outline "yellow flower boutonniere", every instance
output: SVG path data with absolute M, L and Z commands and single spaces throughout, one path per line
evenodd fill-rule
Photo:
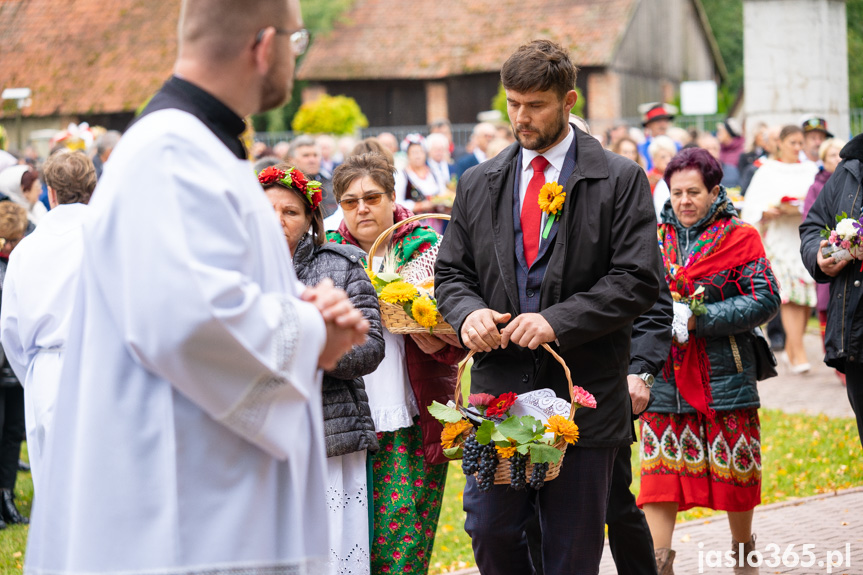
M 559 216 L 562 207 L 565 201 L 566 194 L 563 190 L 563 187 L 555 182 L 548 182 L 542 186 L 539 193 L 538 200 L 540 209 L 548 215 L 546 224 L 542 234 L 543 239 L 547 238 L 553 224 Z

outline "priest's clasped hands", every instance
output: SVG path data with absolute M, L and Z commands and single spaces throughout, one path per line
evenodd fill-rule
M 340 358 L 349 351 L 355 345 L 359 345 L 365 342 L 370 325 L 359 310 L 351 304 L 345 291 L 335 287 L 331 279 L 325 279 L 314 287 L 308 288 L 302 293 L 302 299 L 315 305 L 321 314 L 326 326 L 326 343 L 319 357 L 318 366 L 325 370 L 330 370 L 335 368 Z
M 537 313 L 526 313 L 518 315 L 510 323 L 511 313 L 500 313 L 491 309 L 485 308 L 473 312 L 469 314 L 462 325 L 461 332 L 462 341 L 467 348 L 476 351 L 488 352 L 500 347 L 505 349 L 510 342 L 517 345 L 531 349 L 537 349 L 541 344 L 555 341 L 556 337 L 554 330 L 543 316 Z M 498 325 L 510 322 L 502 329 L 498 330 Z

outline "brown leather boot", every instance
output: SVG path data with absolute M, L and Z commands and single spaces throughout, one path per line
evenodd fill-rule
M 658 575 L 674 575 L 673 568 L 673 564 L 676 553 L 675 551 L 669 548 L 662 548 L 658 549 L 655 549 L 656 562 Z
M 749 541 L 742 544 L 743 546 L 743 554 L 742 567 L 738 554 L 741 543 L 732 539 L 732 551 L 735 563 L 733 571 L 735 575 L 759 575 L 759 568 L 750 564 L 747 558 L 751 552 L 755 550 L 756 535 L 753 533 Z

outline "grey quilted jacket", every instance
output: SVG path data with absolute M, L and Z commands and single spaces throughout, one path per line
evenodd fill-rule
M 732 269 L 695 283 L 705 287 L 706 313 L 696 317 L 695 335 L 706 339 L 706 347 L 711 369 L 710 381 L 712 397 L 711 405 L 715 410 L 723 411 L 761 406 L 756 385 L 755 338 L 752 330 L 770 320 L 779 311 L 780 299 L 778 286 L 766 258 L 737 267 L 747 267 L 739 281 L 743 293 L 750 293 L 753 286 L 756 296 L 740 295 L 740 291 L 724 278 L 737 276 Z M 668 201 L 661 215 L 663 223 L 673 223 L 678 235 L 678 252 L 683 258 L 694 248 L 697 239 L 715 219 L 736 217 L 737 213 L 723 190 L 705 217 L 689 229 L 680 225 Z M 656 377 L 656 382 L 651 392 L 654 399 L 647 411 L 661 413 L 692 413 L 696 410 L 683 399 L 674 381 L 673 373 L 667 369 Z M 769 283 L 761 272 L 766 269 Z
M 306 285 L 312 286 L 329 277 L 336 286 L 346 291 L 352 304 L 361 311 L 371 325 L 366 344 L 355 347 L 341 359 L 335 369 L 325 373 L 323 381 L 323 406 L 326 447 L 328 457 L 338 456 L 366 449 L 372 452 L 378 451 L 378 444 L 362 376 L 373 372 L 384 358 L 384 343 L 377 295 L 359 260 L 366 254 L 354 246 L 329 243 L 316 247 L 308 234 L 303 238 L 298 246 L 293 259 L 298 278 Z

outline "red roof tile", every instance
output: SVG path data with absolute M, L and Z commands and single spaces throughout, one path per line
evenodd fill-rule
M 29 87 L 32 91 L 32 108 L 24 111 L 35 116 L 86 113 L 109 113 L 134 110 L 151 96 L 170 75 L 176 55 L 176 28 L 181 0 L 5 0 L 0 1 L 0 88 Z
M 470 73 L 497 71 L 511 52 L 520 45 L 537 38 L 550 38 L 568 47 L 575 63 L 580 66 L 601 66 L 611 63 L 618 44 L 632 17 L 638 0 L 411 0 L 356 0 L 355 4 L 329 34 L 315 39 L 299 70 L 299 78 L 307 80 L 343 80 L 377 78 L 400 79 L 430 79 Z

